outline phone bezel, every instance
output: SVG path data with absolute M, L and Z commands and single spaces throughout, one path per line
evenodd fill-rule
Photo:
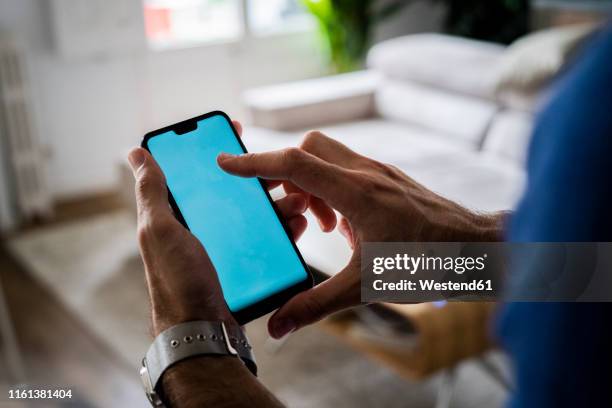
M 230 311 L 237 322 L 242 325 L 277 309 L 297 294 L 312 287 L 314 282 L 312 273 L 303 258 L 296 244 L 291 235 L 291 231 L 283 219 L 278 209 L 270 195 L 263 181 L 257 177 L 259 183 L 283 228 L 287 238 L 290 242 L 306 273 L 306 278 L 302 281 L 280 292 L 274 294 L 254 304 L 242 309 L 232 312 Z M 172 131 L 176 131 L 177 128 L 191 126 L 195 123 L 197 129 L 197 122 L 216 116 L 221 116 L 227 121 L 235 137 L 245 154 L 247 150 L 233 125 L 231 120 L 225 112 L 219 111 L 213 111 L 146 133 L 142 141 L 141 146 L 152 154 L 148 145 L 149 140 L 156 136 Z M 174 212 L 176 217 L 181 224 L 189 230 L 189 228 L 171 192 L 170 186 L 167 186 L 169 203 Z

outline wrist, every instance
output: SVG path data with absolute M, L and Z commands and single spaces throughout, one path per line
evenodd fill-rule
M 241 328 L 235 325 L 230 326 L 226 323 L 215 321 L 194 321 L 177 325 L 165 330 L 156 337 L 143 359 L 140 374 L 146 394 L 154 406 L 165 400 L 172 400 L 171 406 L 177 406 L 175 402 L 176 396 L 172 391 L 182 394 L 181 388 L 191 396 L 194 389 L 209 385 L 210 381 L 201 382 L 196 386 L 182 387 L 184 381 L 196 377 L 203 367 L 214 377 L 228 371 L 236 375 L 240 372 L 256 376 L 257 368 L 248 339 Z M 170 380 L 176 372 L 181 373 L 182 380 L 174 382 Z M 216 364 L 218 373 L 210 373 L 210 368 Z M 221 381 L 228 381 L 225 376 Z
M 475 235 L 473 241 L 476 242 L 494 242 L 503 241 L 504 237 L 504 229 L 507 212 L 497 212 L 499 213 L 487 214 L 476 214 L 474 222 L 475 226 Z
M 202 306 L 194 308 L 185 309 L 173 308 L 175 309 L 163 308 L 153 308 L 152 315 L 152 328 L 154 337 L 163 331 L 169 328 L 185 322 L 202 320 L 205 321 L 214 321 L 223 322 L 230 325 L 237 325 L 237 323 L 231 314 L 228 308 L 224 304 L 218 307 Z
M 428 241 L 435 242 L 495 242 L 503 240 L 503 230 L 505 213 L 487 214 L 479 214 L 460 207 L 458 211 L 451 212 L 445 219 L 439 220 L 435 219 L 430 223 L 437 226 L 430 229 L 431 233 L 427 238 Z
M 222 386 L 218 383 L 224 383 L 233 379 L 242 379 L 241 383 L 251 379 L 252 375 L 245 366 L 238 359 L 228 356 L 211 356 L 201 355 L 178 363 L 171 367 L 162 375 L 162 391 L 165 399 L 171 407 L 199 407 L 209 405 L 214 406 L 221 403 L 223 398 L 227 398 L 227 394 L 216 391 Z M 199 394 L 193 390 L 206 390 L 207 392 Z

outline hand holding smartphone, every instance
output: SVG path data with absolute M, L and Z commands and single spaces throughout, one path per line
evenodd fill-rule
M 169 193 L 169 202 L 179 220 L 204 246 L 217 272 L 227 305 L 239 324 L 244 324 L 277 308 L 299 292 L 312 287 L 312 276 L 290 235 L 289 230 L 280 217 L 269 194 L 260 180 L 256 178 L 240 178 L 224 172 L 217 166 L 217 157 L 220 153 L 241 154 L 247 152 L 226 113 L 215 111 L 148 133 L 141 144 L 149 151 L 158 163 L 165 176 Z

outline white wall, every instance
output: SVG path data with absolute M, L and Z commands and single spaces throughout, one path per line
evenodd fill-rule
M 292 80 L 320 75 L 325 69 L 314 35 L 305 33 L 249 40 L 245 42 L 157 52 L 143 48 L 129 54 L 83 58 L 63 58 L 58 55 L 53 43 L 48 0 L 0 0 L 0 28 L 13 30 L 24 39 L 27 49 L 37 125 L 41 138 L 49 147 L 49 180 L 54 197 L 65 197 L 108 189 L 114 186 L 116 174 L 114 163 L 122 159 L 127 149 L 138 143 L 145 131 L 214 109 L 221 109 L 238 118 L 242 116 L 239 95 L 245 87 Z M 377 38 L 386 38 L 402 33 L 435 29 L 439 26 L 440 12 L 427 6 L 418 5 L 392 21 L 377 34 Z

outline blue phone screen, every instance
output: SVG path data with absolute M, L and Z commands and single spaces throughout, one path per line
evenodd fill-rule
M 149 149 L 161 168 L 166 177 L 167 184 L 189 228 L 205 247 L 217 271 L 226 301 L 231 311 L 240 310 L 307 279 L 307 273 L 258 180 L 254 178 L 242 178 L 228 174 L 219 168 L 216 159 L 221 151 L 240 155 L 243 151 L 227 120 L 222 115 L 215 115 L 198 121 L 196 130 L 179 135 L 171 131 L 152 137 L 148 142 Z

